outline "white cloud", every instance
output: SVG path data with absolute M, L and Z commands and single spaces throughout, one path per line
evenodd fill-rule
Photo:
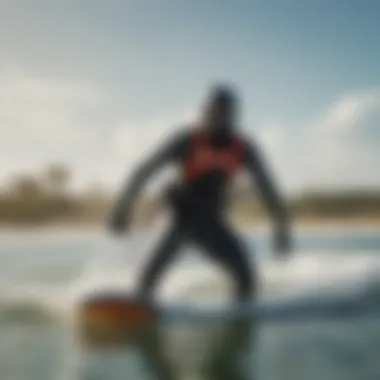
M 36 134 L 41 138 L 52 132 L 60 134 L 59 137 L 76 135 L 79 131 L 75 129 L 74 121 L 76 108 L 79 105 L 94 104 L 100 100 L 98 90 L 87 85 L 34 77 L 22 71 L 13 69 L 7 70 L 0 75 L 0 111 L 2 120 L 2 130 L 7 129 L 7 131 L 15 133 L 19 131 Z
M 192 119 L 193 112 L 189 111 L 171 115 L 161 115 L 143 120 L 132 121 L 127 118 L 115 122 L 113 115 L 109 114 L 102 118 L 102 124 L 96 120 L 97 111 L 107 104 L 108 98 L 97 87 L 89 83 L 71 82 L 51 78 L 35 77 L 29 72 L 15 68 L 0 71 L 0 178 L 18 171 L 30 170 L 36 172 L 50 162 L 60 161 L 68 164 L 74 171 L 75 179 L 82 183 L 93 180 L 98 180 L 113 184 L 121 181 L 130 167 L 150 151 L 158 142 L 163 140 L 165 134 L 179 127 L 187 120 Z
M 348 94 L 340 98 L 328 111 L 319 123 L 312 126 L 310 133 L 312 152 L 315 156 L 315 169 L 320 181 L 332 186 L 361 186 L 380 185 L 380 179 L 377 173 L 377 166 L 380 161 L 380 155 L 379 151 L 380 141 L 379 125 L 380 121 L 380 91 L 368 91 Z
M 94 150 L 99 144 L 100 140 L 96 129 L 91 128 L 89 114 L 95 111 L 97 106 L 103 101 L 102 95 L 96 87 L 86 83 L 78 83 L 48 78 L 38 78 L 22 70 L 13 68 L 9 68 L 0 72 L 0 174 L 4 175 L 17 170 L 31 169 L 35 170 L 51 161 L 62 161 L 81 165 L 81 160 L 88 161 L 88 156 L 94 154 Z
M 138 121 L 132 121 L 126 120 L 122 121 L 116 129 L 113 138 L 113 145 L 115 154 L 124 159 L 126 159 L 131 162 L 138 160 L 155 146 L 167 136 L 171 133 L 194 119 L 194 111 L 188 110 L 189 111 L 180 112 L 170 115 L 160 115 L 156 117 Z
M 174 132 L 195 119 L 195 110 L 187 110 L 176 114 L 168 115 L 163 115 L 138 121 L 133 121 L 125 120 L 119 123 L 115 130 L 112 139 L 112 152 L 117 162 L 122 163 L 124 169 L 119 171 L 118 175 L 119 179 L 118 182 L 123 181 L 125 176 L 129 176 L 135 165 L 146 158 Z M 167 180 L 174 174 L 170 167 L 163 170 L 161 174 L 157 180 L 150 183 L 148 190 L 155 189 L 156 186 Z M 118 165 L 119 169 L 121 164 Z
M 339 98 L 313 121 L 292 129 L 279 123 L 264 126 L 261 138 L 281 179 L 287 188 L 301 188 L 316 187 L 323 188 L 380 186 L 380 177 L 378 173 L 378 165 L 380 161 L 380 91 L 365 91 L 345 94 Z
M 258 135 L 258 138 L 265 148 L 271 155 L 277 155 L 283 149 L 284 141 L 283 127 L 281 123 L 275 122 L 277 123 L 268 123 L 265 127 L 261 129 Z
M 361 123 L 366 116 L 370 113 L 377 110 L 380 106 L 380 91 L 369 91 L 365 92 L 358 92 L 346 94 L 340 98 L 330 107 L 326 111 L 323 116 L 313 127 L 316 132 L 326 133 L 329 137 L 338 136 L 342 136 L 360 127 Z

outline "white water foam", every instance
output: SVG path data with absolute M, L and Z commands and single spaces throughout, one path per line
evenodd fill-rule
M 358 252 L 348 255 L 330 252 L 297 252 L 287 260 L 266 260 L 260 263 L 259 268 L 262 297 L 280 297 L 301 292 L 328 292 L 332 289 L 339 290 L 345 289 L 349 290 L 353 287 L 363 287 L 380 276 L 380 258 L 372 253 Z M 75 301 L 82 295 L 107 288 L 133 292 L 135 284 L 141 265 L 131 266 L 122 260 L 108 261 L 101 259 L 97 258 L 84 269 L 82 275 L 75 281 L 63 287 L 50 287 L 38 285 L 23 287 L 5 283 L 0 284 L 0 307 L 3 312 L 11 310 L 33 314 L 35 319 L 38 310 L 42 314 L 56 317 L 63 316 L 70 311 Z M 167 274 L 167 278 L 159 289 L 159 297 L 166 300 L 227 300 L 231 289 L 229 279 L 226 274 L 214 267 L 210 263 L 193 260 L 191 264 L 174 266 Z

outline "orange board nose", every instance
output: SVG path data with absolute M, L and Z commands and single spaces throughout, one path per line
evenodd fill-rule
M 79 309 L 79 314 L 80 338 L 85 344 L 110 345 L 130 344 L 134 342 L 146 332 L 150 326 L 156 322 L 157 318 L 157 314 L 154 308 L 136 300 L 130 300 L 121 298 L 103 297 L 99 297 L 84 302 Z

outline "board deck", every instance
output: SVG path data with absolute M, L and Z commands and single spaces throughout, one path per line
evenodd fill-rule
M 319 318 L 348 318 L 363 314 L 370 315 L 380 315 L 380 302 L 374 302 L 373 296 L 364 294 L 351 294 L 347 293 L 324 295 L 310 294 L 278 300 L 264 300 L 235 303 L 195 303 L 185 302 L 181 304 L 168 302 L 145 304 L 145 308 L 151 310 L 159 320 L 170 323 L 183 322 L 205 322 L 209 321 L 214 322 L 227 318 L 241 320 L 259 319 L 264 322 L 271 322 L 302 319 L 303 320 Z M 139 300 L 134 300 L 131 295 L 121 290 L 114 291 L 99 291 L 85 295 L 79 302 L 78 305 L 104 300 L 115 300 L 121 303 L 139 303 Z

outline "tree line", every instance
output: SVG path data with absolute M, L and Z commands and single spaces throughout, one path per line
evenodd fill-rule
M 92 221 L 102 218 L 108 206 L 108 198 L 104 190 L 100 184 L 93 184 L 84 191 L 80 192 L 75 192 L 71 190 L 71 181 L 72 177 L 69 168 L 61 164 L 52 164 L 42 170 L 38 173 L 25 173 L 15 174 L 2 186 L 2 190 L 0 194 L 0 222 L 7 223 L 35 223 L 84 221 Z
M 13 224 L 21 224 L 72 223 L 105 223 L 113 198 L 110 192 L 100 183 L 92 183 L 84 191 L 72 191 L 72 174 L 69 168 L 62 164 L 51 164 L 37 173 L 21 173 L 13 175 L 6 183 L 2 184 L 0 194 L 0 223 Z M 294 217 L 333 218 L 380 217 L 380 191 L 351 190 L 330 192 L 309 191 L 288 200 L 289 207 Z M 249 221 L 255 218 L 263 218 L 265 213 L 261 204 L 257 198 L 251 197 L 244 188 L 234 192 L 230 211 L 233 216 Z M 148 222 L 157 211 L 157 200 L 144 197 L 139 203 L 137 210 L 139 219 Z

